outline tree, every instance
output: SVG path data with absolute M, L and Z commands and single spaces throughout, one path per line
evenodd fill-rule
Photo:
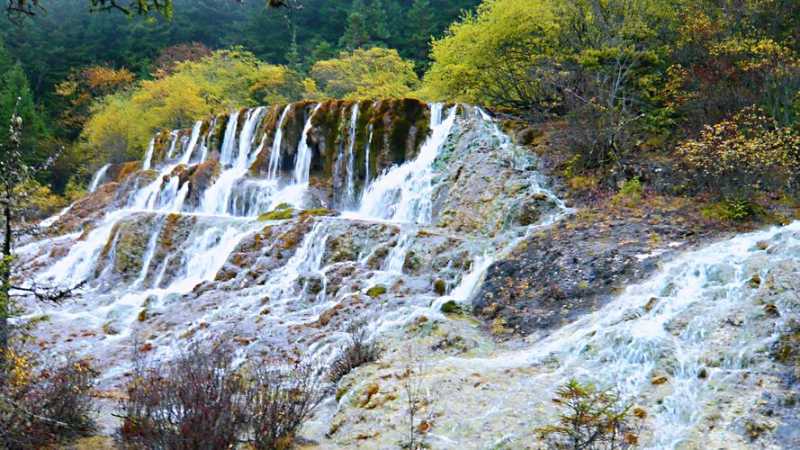
M 284 103 L 300 99 L 303 94 L 303 85 L 300 76 L 286 67 L 266 64 L 259 60 L 251 53 L 237 49 L 216 52 L 198 61 L 187 61 L 176 64 L 173 74 L 158 79 L 142 81 L 132 89 L 105 97 L 97 103 L 82 133 L 82 138 L 88 146 L 86 153 L 100 157 L 107 161 L 124 161 L 140 158 L 153 134 L 158 130 L 190 127 L 199 118 L 221 113 L 246 106 L 253 106 L 264 103 Z
M 9 123 L 14 111 L 18 114 L 27 125 L 27 131 L 20 143 L 27 164 L 36 164 L 44 162 L 48 157 L 43 148 L 37 145 L 48 134 L 45 123 L 36 107 L 26 75 L 19 63 L 10 63 L 10 59 L 3 56 L 4 50 L 0 46 L 0 119 L 1 123 Z M 11 136 L 8 128 L 2 127 L 0 131 L 0 142 L 7 142 Z M 1 62 L 5 59 L 6 63 Z
M 414 1 L 407 15 L 405 31 L 406 33 L 406 39 L 410 48 L 409 53 L 414 60 L 421 61 L 426 59 L 429 48 L 429 44 L 436 30 L 433 11 L 429 0 L 414 0 Z
M 172 74 L 179 63 L 187 61 L 198 61 L 212 54 L 212 50 L 200 42 L 193 42 L 189 43 L 183 43 L 167 47 L 161 50 L 159 56 L 154 60 L 153 74 L 157 77 L 162 77 Z
M 92 105 L 101 98 L 129 88 L 135 82 L 135 75 L 125 68 L 119 69 L 103 66 L 94 66 L 74 71 L 68 78 L 56 86 L 56 94 L 68 101 L 68 105 L 61 114 L 61 125 L 71 140 L 77 137 L 90 115 Z M 165 68 L 159 70 L 166 71 L 169 64 L 162 59 L 161 64 Z
M 11 331 L 9 320 L 15 311 L 13 297 L 23 295 L 32 296 L 41 301 L 58 302 L 72 296 L 79 286 L 67 288 L 49 288 L 37 286 L 31 282 L 26 285 L 17 285 L 13 277 L 14 251 L 14 237 L 35 232 L 35 227 L 26 226 L 25 217 L 19 212 L 26 206 L 27 194 L 25 187 L 27 182 L 38 170 L 26 163 L 27 156 L 23 146 L 24 139 L 22 133 L 23 119 L 19 112 L 19 107 L 23 100 L 19 96 L 17 103 L 10 116 L 8 133 L 0 147 L 0 218 L 2 222 L 2 252 L 0 256 L 0 369 L 4 366 L 5 353 L 8 347 Z
M 362 0 L 354 0 L 347 21 L 347 26 L 344 33 L 339 42 L 340 46 L 350 51 L 365 47 L 370 41 L 370 37 L 367 22 L 367 18 L 364 13 L 365 7 Z
M 396 50 L 379 48 L 373 48 L 368 50 L 358 49 L 350 53 L 343 52 L 335 59 L 317 62 L 311 69 L 311 77 L 325 96 L 336 98 L 358 99 L 369 98 L 406 97 L 412 94 L 419 84 L 419 80 L 414 71 L 414 66 L 412 62 L 402 59 Z
M 376 41 L 387 42 L 392 37 L 392 33 L 387 15 L 387 6 L 384 0 L 372 0 L 366 10 L 365 15 L 369 29 L 369 33 L 372 40 Z
M 553 401 L 561 410 L 558 423 L 550 426 L 539 428 L 537 432 L 551 450 L 620 450 L 632 448 L 638 445 L 638 436 L 641 424 L 647 417 L 646 411 L 625 403 L 615 392 L 599 390 L 591 384 L 584 385 L 572 379 L 558 389 Z
M 145 15 L 153 12 L 161 14 L 167 17 L 171 17 L 173 13 L 173 0 L 88 0 L 89 6 L 92 11 L 119 11 L 127 15 Z M 42 12 L 46 12 L 46 3 L 41 0 L 7 0 L 7 10 L 8 14 L 19 14 L 32 16 Z M 292 7 L 298 7 L 300 0 L 266 0 L 266 6 L 271 8 Z M 233 0 L 232 1 L 242 2 L 245 0 Z

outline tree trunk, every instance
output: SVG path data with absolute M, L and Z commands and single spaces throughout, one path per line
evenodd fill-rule
M 4 235 L 3 250 L 0 261 L 0 366 L 3 366 L 5 362 L 5 352 L 7 348 L 10 334 L 8 321 L 10 313 L 10 284 L 11 272 L 10 261 L 12 241 L 10 195 L 8 187 L 6 190 L 6 198 L 3 204 Z

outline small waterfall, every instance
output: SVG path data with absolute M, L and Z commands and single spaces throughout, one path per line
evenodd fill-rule
M 239 112 L 235 110 L 230 116 L 226 128 L 221 146 L 219 165 L 226 166 L 231 165 L 233 160 L 233 151 L 236 145 L 236 135 L 238 124 Z
M 167 152 L 166 159 L 170 160 L 174 158 L 175 151 L 178 140 L 179 140 L 178 133 L 174 131 L 173 130 L 170 134 L 170 146 Z
M 154 151 L 155 145 L 155 138 L 152 138 L 149 143 L 142 166 L 143 170 L 149 170 L 151 167 L 152 159 Z
M 360 216 L 391 220 L 397 222 L 425 224 L 431 221 L 431 210 L 432 180 L 434 175 L 433 164 L 449 134 L 456 118 L 456 107 L 450 110 L 446 119 L 442 120 L 443 105 L 434 103 L 431 108 L 431 134 L 422 146 L 417 158 L 402 165 L 394 167 L 374 180 L 364 196 L 359 212 Z
M 189 164 L 191 160 L 194 150 L 196 149 L 203 123 L 203 121 L 197 121 L 193 127 L 189 143 L 187 148 L 185 152 L 180 161 L 180 164 L 185 165 Z
M 312 121 L 316 113 L 320 108 L 322 104 L 317 104 L 312 112 L 309 116 L 304 127 L 298 147 L 296 157 L 296 161 L 294 173 L 294 182 L 298 185 L 304 185 L 308 183 L 312 154 L 311 150 L 308 145 L 307 139 L 312 126 Z
M 98 170 L 98 171 L 94 176 L 91 182 L 89 189 L 91 193 L 95 192 L 105 178 L 107 172 L 111 165 L 112 164 L 106 164 Z
M 216 127 L 217 117 L 215 116 L 211 121 L 208 130 L 202 140 L 200 144 L 201 148 L 201 154 L 200 158 L 199 163 L 203 163 L 207 161 L 209 148 L 208 147 L 211 136 Z
M 271 149 L 268 173 L 268 180 L 277 180 L 281 163 L 281 148 L 283 137 L 283 126 L 286 118 L 292 107 L 292 104 L 288 104 L 284 109 L 280 116 L 279 120 L 276 127 L 273 143 Z
M 355 180 L 355 158 L 357 126 L 359 111 L 359 103 L 355 103 L 352 108 L 349 132 L 348 151 L 347 177 L 346 192 L 346 205 L 352 205 L 355 201 Z
M 408 251 L 412 243 L 412 232 L 403 232 L 397 241 L 396 245 L 394 246 L 386 259 L 383 270 L 401 274 L 403 273 L 403 268 Z
M 205 213 L 212 214 L 227 214 L 231 209 L 231 199 L 234 193 L 234 185 L 245 177 L 252 162 L 251 152 L 254 144 L 255 132 L 264 115 L 265 108 L 257 108 L 246 113 L 245 121 L 238 138 L 237 154 L 233 155 L 234 144 L 236 140 L 235 133 L 238 121 L 237 113 L 232 114 L 226 132 L 226 137 L 223 143 L 223 154 L 222 159 L 229 162 L 231 166 L 221 174 L 216 182 L 205 191 L 200 210 Z
M 371 124 L 369 127 L 369 135 L 365 150 L 365 171 L 364 188 L 362 194 L 362 204 L 363 202 L 363 198 L 367 193 L 370 182 L 370 152 L 372 144 L 373 138 L 373 128 Z

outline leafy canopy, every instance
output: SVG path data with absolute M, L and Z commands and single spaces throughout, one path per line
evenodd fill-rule
M 82 137 L 94 153 L 109 153 L 113 160 L 125 160 L 138 157 L 146 146 L 151 137 L 157 130 L 188 127 L 198 118 L 227 111 L 232 109 L 264 103 L 284 103 L 302 98 L 303 89 L 300 77 L 284 67 L 265 64 L 246 51 L 236 49 L 215 52 L 211 55 L 198 61 L 178 62 L 173 73 L 159 79 L 142 81 L 132 90 L 104 97 L 94 108 L 93 114 L 86 124 Z
M 323 96 L 327 97 L 353 99 L 376 98 L 393 98 L 406 97 L 412 94 L 419 85 L 419 79 L 414 71 L 414 66 L 413 62 L 402 59 L 396 50 L 375 47 L 367 50 L 363 49 L 357 49 L 350 53 L 343 52 L 335 59 L 320 61 L 313 65 L 310 75 Z

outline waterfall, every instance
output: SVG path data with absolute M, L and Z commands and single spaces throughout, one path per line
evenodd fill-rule
M 298 147 L 296 157 L 296 163 L 294 173 L 294 180 L 296 185 L 304 185 L 308 183 L 312 154 L 307 141 L 309 133 L 312 127 L 312 121 L 316 113 L 320 108 L 322 104 L 317 104 L 305 123 L 304 127 Z
M 197 121 L 193 127 L 189 143 L 187 148 L 185 152 L 179 163 L 185 165 L 190 163 L 194 150 L 196 149 L 199 138 L 200 132 L 204 121 Z
M 201 143 L 201 152 L 200 163 L 207 161 L 208 155 L 208 149 L 209 141 L 214 130 L 215 130 L 217 121 L 217 117 L 216 116 L 211 120 L 209 128 Z
M 149 143 L 142 166 L 143 170 L 149 170 L 151 167 L 152 160 L 155 144 L 155 138 L 152 138 Z
M 413 160 L 391 169 L 374 180 L 364 196 L 359 212 L 361 216 L 392 220 L 396 222 L 401 222 L 425 224 L 431 221 L 431 208 L 432 180 L 434 175 L 433 164 L 449 134 L 456 118 L 456 107 L 450 109 L 446 119 L 442 120 L 443 104 L 434 104 L 431 108 L 431 134 L 423 144 L 417 157 Z
M 362 204 L 363 202 L 363 196 L 365 196 L 367 192 L 370 181 L 370 152 L 372 144 L 373 138 L 373 128 L 371 124 L 369 127 L 369 135 L 365 150 L 365 169 L 364 188 L 362 194 Z
M 220 165 L 224 166 L 228 166 L 232 163 L 233 157 L 233 151 L 236 145 L 236 135 L 238 124 L 239 111 L 234 111 L 229 117 L 224 134 L 223 141 L 221 145 L 220 158 Z
M 516 229 L 485 238 L 432 222 L 437 187 L 448 180 L 444 157 L 471 147 L 458 139 L 467 136 L 490 140 L 493 129 L 465 107 L 445 108 L 442 104 L 413 105 L 414 114 L 430 114 L 430 131 L 413 159 L 395 161 L 384 130 L 359 129 L 359 123 L 375 123 L 389 116 L 365 116 L 380 109 L 364 102 L 353 104 L 326 103 L 326 117 L 342 117 L 334 126 L 317 116 L 324 105 L 297 104 L 282 106 L 273 134 L 264 130 L 265 107 L 234 111 L 221 123 L 198 122 L 189 130 L 172 131 L 169 141 L 155 138 L 148 171 L 136 172 L 120 185 L 115 203 L 83 222 L 84 232 L 74 232 L 56 243 L 29 248 L 38 259 L 31 279 L 42 284 L 73 285 L 86 280 L 86 300 L 63 305 L 42 305 L 39 312 L 52 318 L 44 329 L 60 335 L 88 332 L 79 340 L 52 339 L 52 351 L 89 355 L 101 363 L 102 387 L 118 386 L 134 341 L 153 343 L 153 359 L 165 362 L 190 340 L 200 341 L 223 335 L 246 337 L 240 349 L 244 357 L 262 355 L 267 344 L 282 350 L 285 342 L 326 362 L 335 356 L 348 321 L 368 318 L 371 330 L 396 332 L 415 317 L 443 318 L 440 308 L 445 301 L 468 303 L 490 264 L 536 227 Z M 334 131 L 342 133 L 334 141 L 342 144 L 336 190 L 324 172 L 333 169 L 327 160 L 316 160 L 315 138 Z M 287 139 L 298 142 L 291 172 L 284 174 L 281 150 Z M 295 208 L 279 220 L 259 220 L 259 216 L 286 202 Z M 531 171 L 520 170 L 513 181 L 534 189 L 541 189 Z M 289 117 L 304 107 L 308 113 L 300 135 Z M 318 183 L 309 184 L 311 166 L 324 168 Z M 352 211 L 328 217 L 326 207 Z M 451 290 L 444 296 L 435 282 L 443 281 Z M 200 164 L 217 157 L 219 168 Z M 375 162 L 387 167 L 382 173 L 369 163 Z M 369 292 L 380 284 L 385 293 Z M 269 135 L 274 136 L 270 148 L 265 148 Z M 365 151 L 363 166 L 358 156 Z
M 239 134 L 237 151 L 236 155 L 232 154 L 237 140 L 235 136 L 238 120 L 238 113 L 233 113 L 229 122 L 223 147 L 222 161 L 228 161 L 231 166 L 220 175 L 218 179 L 210 188 L 205 191 L 201 207 L 202 212 L 210 214 L 227 214 L 231 209 L 231 201 L 234 191 L 234 185 L 246 175 L 252 161 L 251 154 L 255 137 L 255 132 L 264 115 L 265 108 L 257 108 L 246 112 L 245 121 Z
M 355 167 L 355 151 L 357 131 L 357 124 L 359 112 L 359 103 L 355 103 L 352 108 L 349 131 L 348 152 L 347 177 L 346 192 L 346 205 L 352 205 L 355 201 L 355 189 L 354 185 Z
M 292 106 L 291 103 L 284 108 L 281 114 L 278 122 L 276 128 L 273 143 L 271 149 L 268 171 L 268 180 L 275 180 L 277 179 L 281 164 L 281 148 L 283 137 L 283 127 L 286 117 L 291 110 Z
M 178 136 L 177 132 L 173 131 L 170 134 L 170 146 L 167 152 L 166 159 L 170 159 L 174 158 L 174 155 L 176 147 L 178 140 Z
M 105 178 L 107 172 L 111 165 L 112 164 L 106 164 L 98 170 L 98 171 L 94 176 L 91 182 L 89 189 L 91 193 L 95 192 Z

